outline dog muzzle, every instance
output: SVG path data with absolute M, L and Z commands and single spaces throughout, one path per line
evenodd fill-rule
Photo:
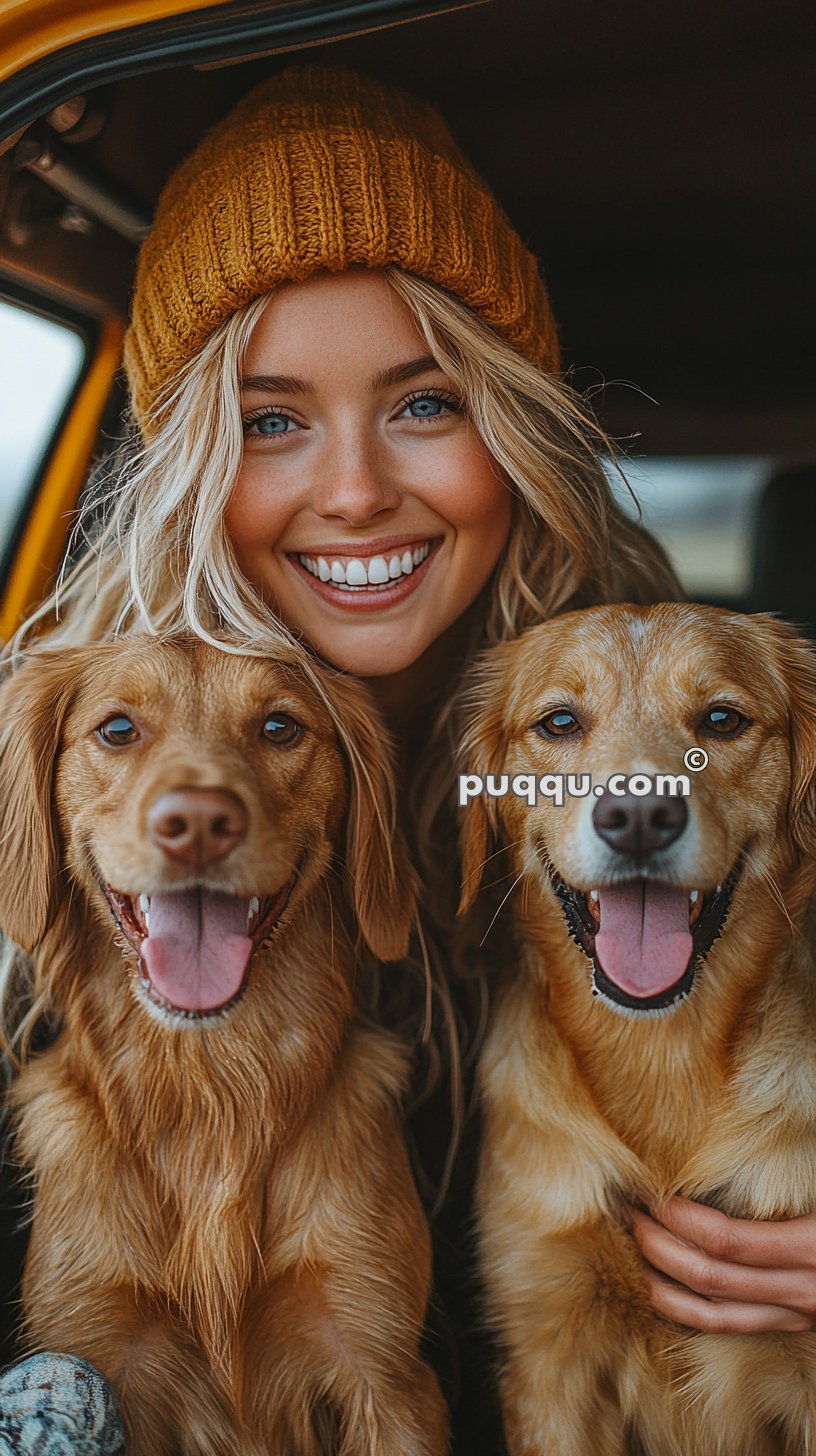
M 592 963 L 593 991 L 618 1007 L 644 1012 L 666 1009 L 687 996 L 693 985 L 695 970 L 722 931 L 742 864 L 740 856 L 726 879 L 710 892 L 700 893 L 643 876 L 600 888 L 589 895 L 569 885 L 553 870 L 551 878 L 571 935 Z

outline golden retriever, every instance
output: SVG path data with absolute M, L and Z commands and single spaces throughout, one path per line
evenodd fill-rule
M 447 1416 L 435 1378 L 418 1353 L 430 1282 L 429 1236 L 410 1170 L 398 1116 L 409 1056 L 400 1041 L 355 1011 L 357 982 L 381 960 L 405 953 L 415 904 L 415 881 L 395 825 L 394 787 L 386 738 L 363 684 L 324 673 L 326 698 L 294 663 L 232 654 L 193 641 L 134 640 L 58 653 L 35 653 L 7 682 L 0 697 L 0 925 L 34 959 L 37 992 L 63 1015 L 64 1029 L 49 1050 L 25 1064 L 13 1092 L 21 1160 L 33 1170 L 36 1195 L 22 1297 L 29 1346 L 67 1351 L 90 1361 L 112 1382 L 123 1408 L 129 1456 L 307 1456 L 331 1450 L 347 1456 L 440 1456 L 447 1450 Z
M 502 1348 L 501 1396 L 509 1456 L 759 1456 L 816 1454 L 816 1333 L 736 1335 L 718 1332 L 715 1302 L 709 1331 L 693 1332 L 660 1318 L 651 1307 L 624 1206 L 680 1193 L 742 1218 L 782 1218 L 816 1210 L 816 971 L 806 921 L 816 882 L 816 657 L 791 628 L 772 618 L 672 602 L 648 608 L 621 604 L 566 614 L 482 655 L 466 690 L 461 766 L 490 788 L 463 807 L 463 911 L 473 902 L 486 860 L 499 844 L 514 892 L 518 959 L 506 967 L 479 1068 L 485 1123 L 478 1191 L 481 1258 L 490 1318 Z M 687 775 L 686 792 L 658 792 L 660 774 Z M 558 776 L 573 775 L 571 796 Z

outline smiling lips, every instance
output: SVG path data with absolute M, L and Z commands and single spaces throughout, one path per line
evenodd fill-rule
M 407 596 L 425 574 L 426 564 L 435 554 L 443 538 L 437 537 L 400 546 L 396 545 L 375 555 L 311 555 L 304 553 L 289 553 L 289 558 L 319 594 L 326 599 L 344 606 L 386 606 Z

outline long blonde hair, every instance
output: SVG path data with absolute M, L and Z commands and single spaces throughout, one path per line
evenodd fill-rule
M 240 370 L 248 342 L 270 294 L 255 299 L 222 323 L 157 401 L 144 437 L 131 417 L 125 443 L 100 467 L 72 536 L 65 565 L 54 591 L 20 628 L 4 654 L 13 667 L 34 637 L 51 647 L 100 641 L 141 632 L 165 635 L 188 630 L 225 651 L 295 655 L 309 671 L 310 650 L 268 609 L 240 571 L 224 527 L 224 513 L 240 468 L 243 449 L 240 400 Z M 601 456 L 616 452 L 588 408 L 568 385 L 529 362 L 455 295 L 391 265 L 382 270 L 390 286 L 409 308 L 433 355 L 461 393 L 465 413 L 500 468 L 513 497 L 511 531 L 485 594 L 486 607 L 461 658 L 462 671 L 476 649 L 513 637 L 529 625 L 575 607 L 617 600 L 649 602 L 683 595 L 666 555 L 637 522 L 628 519 L 613 499 Z M 456 727 L 453 690 L 441 706 L 411 790 L 409 803 L 413 854 L 426 892 L 426 907 L 419 929 L 423 961 L 433 962 L 433 982 L 449 1017 L 447 937 L 456 900 L 453 783 Z
M 234 638 L 234 651 L 291 648 L 293 633 L 268 609 L 241 573 L 224 528 L 224 514 L 243 460 L 240 383 L 242 356 L 271 294 L 253 299 L 216 329 L 199 352 L 165 388 L 147 421 L 146 439 L 132 417 L 126 418 L 127 438 L 99 470 L 73 532 L 66 560 L 54 590 L 21 626 L 6 651 L 16 657 L 29 637 L 46 626 L 50 646 L 102 640 L 139 631 L 161 634 L 189 630 L 229 651 L 224 635 Z M 614 501 L 600 455 L 605 450 L 614 461 L 615 448 L 581 398 L 566 384 L 532 364 L 457 297 L 417 276 L 390 265 L 381 272 L 414 316 L 434 356 L 462 393 L 466 413 L 506 477 L 514 497 L 512 531 L 493 578 L 491 601 L 483 632 L 485 643 L 508 639 L 535 622 L 572 607 L 621 598 L 647 601 L 683 594 L 664 551 Z

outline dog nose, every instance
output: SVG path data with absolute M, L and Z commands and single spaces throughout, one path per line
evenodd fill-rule
M 193 788 L 184 788 L 165 793 L 152 807 L 148 815 L 148 827 L 153 841 L 172 858 L 202 868 L 224 857 L 244 839 L 248 825 L 247 812 L 239 797 L 227 791 Z
M 652 852 L 666 848 L 678 838 L 687 824 L 688 814 L 685 798 L 652 794 L 641 796 L 630 794 L 614 797 L 607 793 L 597 800 L 593 812 L 593 823 L 598 834 L 615 851 L 632 855 L 639 859 Z

